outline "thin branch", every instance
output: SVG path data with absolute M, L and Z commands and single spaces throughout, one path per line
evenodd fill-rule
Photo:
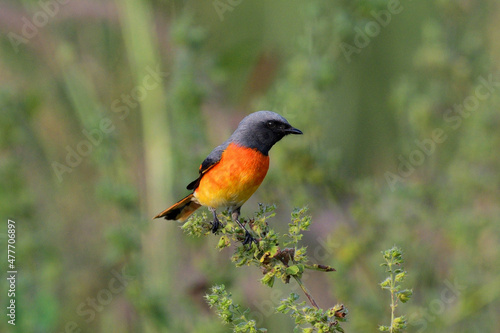
M 300 278 L 296 276 L 293 276 L 299 285 L 310 302 L 312 306 L 316 308 L 317 309 L 319 309 L 319 307 L 308 290 L 302 282 Z

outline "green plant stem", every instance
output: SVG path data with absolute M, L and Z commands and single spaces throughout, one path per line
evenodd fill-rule
M 293 276 L 301 288 L 311 304 L 311 305 L 317 309 L 319 309 L 319 307 L 308 290 L 302 282 L 300 278 L 296 276 Z
M 394 274 L 392 270 L 392 263 L 388 263 L 389 270 L 391 271 L 390 275 L 391 281 L 390 285 L 391 299 L 391 318 L 390 333 L 393 333 L 394 329 L 394 316 L 396 304 L 395 302 L 394 295 L 395 281 Z
M 390 332 L 393 333 L 394 321 L 394 308 L 395 310 L 394 301 L 394 294 L 392 290 L 391 291 L 391 321 Z

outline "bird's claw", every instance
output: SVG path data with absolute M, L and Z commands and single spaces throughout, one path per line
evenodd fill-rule
M 219 229 L 223 227 L 223 224 L 216 218 L 211 223 L 212 226 L 211 231 L 213 234 L 217 234 L 219 230 Z
M 242 243 L 243 245 L 252 244 L 250 243 L 255 242 L 255 244 L 258 244 L 257 240 L 251 236 L 251 235 L 246 229 L 245 231 L 245 238 L 243 242 Z

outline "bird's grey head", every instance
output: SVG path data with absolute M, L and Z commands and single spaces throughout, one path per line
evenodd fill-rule
M 240 123 L 235 131 L 228 140 L 245 147 L 255 148 L 265 155 L 267 155 L 272 146 L 288 134 L 302 134 L 301 131 L 291 126 L 285 118 L 275 112 L 267 111 L 258 111 L 246 116 Z

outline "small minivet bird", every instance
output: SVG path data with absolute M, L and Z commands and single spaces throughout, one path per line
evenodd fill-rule
M 213 215 L 212 232 L 216 233 L 222 223 L 218 220 L 216 210 L 220 208 L 228 208 L 234 221 L 245 231 L 244 245 L 254 241 L 246 228 L 239 222 L 240 207 L 250 198 L 260 185 L 265 177 L 269 166 L 269 151 L 272 146 L 288 134 L 303 134 L 300 130 L 291 126 L 285 118 L 275 112 L 267 111 L 259 111 L 246 116 L 239 124 L 236 130 L 225 142 L 214 149 L 202 163 L 199 169 L 199 177 L 188 185 L 187 189 L 193 192 L 153 218 L 163 218 L 170 220 L 184 221 L 196 210 L 201 206 L 207 206 Z

